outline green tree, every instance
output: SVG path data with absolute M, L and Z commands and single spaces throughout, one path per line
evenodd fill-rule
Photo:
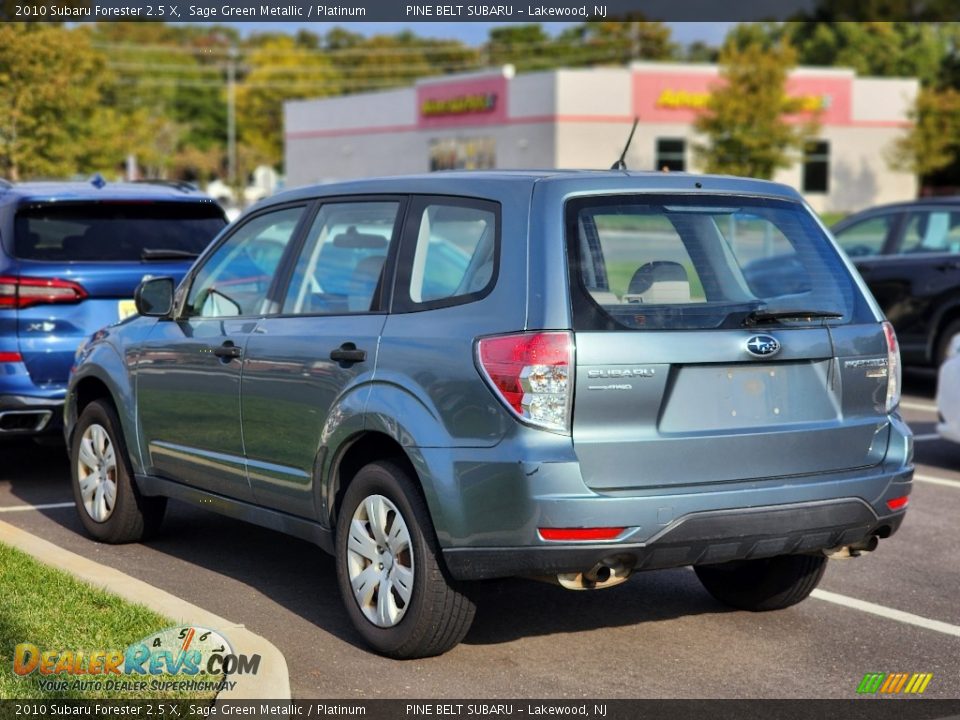
M 242 158 L 241 177 L 261 163 L 276 167 L 281 165 L 283 149 L 283 105 L 286 101 L 339 94 L 340 89 L 336 72 L 327 56 L 297 46 L 294 39 L 285 35 L 268 38 L 246 54 L 248 71 L 236 91 L 237 124 L 238 142 L 245 150 Z
M 33 177 L 48 177 L 70 175 L 77 172 L 85 144 L 92 142 L 100 130 L 96 124 L 97 111 L 106 77 L 104 55 L 92 49 L 87 32 L 40 25 L 30 26 L 8 22 L 0 25 L 0 174 L 15 180 Z
M 924 88 L 918 95 L 914 109 L 911 114 L 914 124 L 910 130 L 895 142 L 889 158 L 891 166 L 896 169 L 912 172 L 922 177 L 931 175 L 947 168 L 960 160 L 960 91 L 953 88 L 938 89 Z
M 788 73 L 795 63 L 795 51 L 784 42 L 766 47 L 760 41 L 739 39 L 735 42 L 728 41 L 720 53 L 720 81 L 713 89 L 706 107 L 695 121 L 695 129 L 706 136 L 706 143 L 697 143 L 694 148 L 697 159 L 706 172 L 728 174 L 769 179 L 777 169 L 789 167 L 818 129 L 814 118 L 799 122 L 800 102 L 787 96 L 785 86 Z
M 850 67 L 863 76 L 915 77 L 925 84 L 937 83 L 941 77 L 944 61 L 953 51 L 959 36 L 955 24 L 895 22 L 794 22 L 783 25 L 782 36 L 797 49 L 798 62 L 803 65 Z

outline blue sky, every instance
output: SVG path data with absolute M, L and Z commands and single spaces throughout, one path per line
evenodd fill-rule
M 236 27 L 243 32 L 272 31 L 279 30 L 292 33 L 302 28 L 321 34 L 337 24 L 347 26 L 350 30 L 368 35 L 386 33 L 392 33 L 405 29 L 410 29 L 421 35 L 434 37 L 459 39 L 469 44 L 478 44 L 486 40 L 489 29 L 499 23 L 467 22 L 395 23 L 271 23 L 224 23 Z M 734 22 L 675 22 L 666 24 L 672 28 L 674 40 L 683 44 L 687 44 L 696 40 L 701 40 L 718 45 Z M 558 33 L 566 23 L 543 23 L 547 30 L 553 34 Z

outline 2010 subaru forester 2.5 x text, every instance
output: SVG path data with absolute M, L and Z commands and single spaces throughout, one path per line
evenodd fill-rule
M 335 555 L 343 601 L 360 635 L 379 652 L 400 658 L 438 654 L 457 644 L 467 631 L 474 613 L 467 580 L 512 576 L 550 576 L 571 589 L 603 588 L 638 570 L 693 565 L 705 588 L 726 604 L 751 610 L 781 609 L 805 598 L 821 579 L 827 555 L 869 551 L 901 525 L 912 483 L 912 436 L 898 414 L 899 360 L 895 336 L 844 257 L 795 191 L 779 185 L 743 179 L 621 172 L 488 172 L 369 180 L 288 191 L 245 215 L 201 257 L 178 288 L 161 277 L 143 283 L 136 296 L 141 317 L 104 330 L 84 348 L 69 388 L 66 415 L 78 511 L 89 533 L 106 542 L 136 541 L 157 528 L 170 496 L 309 539 Z

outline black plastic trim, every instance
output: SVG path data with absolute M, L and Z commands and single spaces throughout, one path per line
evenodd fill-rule
M 331 555 L 334 551 L 333 533 L 312 520 L 265 508 L 182 484 L 168 479 L 145 475 L 136 475 L 137 486 L 142 493 L 149 496 L 160 495 L 184 501 L 221 514 L 294 536 L 316 544 Z
M 696 513 L 681 518 L 649 541 L 642 543 L 605 543 L 546 545 L 522 547 L 446 548 L 443 553 L 448 570 L 458 581 L 517 576 L 530 576 L 587 571 L 606 559 L 614 559 L 636 570 L 659 569 L 819 551 L 856 543 L 883 529 L 885 538 L 897 531 L 906 512 L 880 517 L 862 500 L 851 498 L 843 500 Z

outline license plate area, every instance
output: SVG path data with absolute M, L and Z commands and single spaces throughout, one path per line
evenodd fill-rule
M 721 365 L 699 365 L 674 368 L 660 416 L 659 430 L 663 433 L 704 432 L 744 428 L 757 428 L 837 419 L 840 403 L 828 384 L 829 360 L 771 363 L 744 363 Z

